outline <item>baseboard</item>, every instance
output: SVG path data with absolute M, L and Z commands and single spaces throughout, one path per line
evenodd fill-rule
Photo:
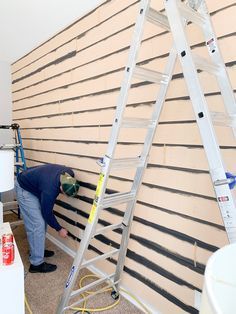
M 46 233 L 46 237 L 53 243 L 63 250 L 63 251 L 69 255 L 74 258 L 76 254 L 75 251 L 72 250 L 65 245 L 60 241 L 58 240 L 54 237 L 48 233 Z
M 47 232 L 46 236 L 49 240 L 61 249 L 70 256 L 74 258 L 76 254 L 76 252 L 72 250 L 65 245 L 54 237 L 48 233 Z M 143 311 L 143 309 L 132 297 L 125 293 L 121 291 L 121 295 L 127 300 L 138 308 Z M 99 276 L 103 276 L 106 275 L 106 274 L 102 272 L 97 268 L 93 266 L 87 267 L 89 270 Z M 149 314 L 160 314 L 158 311 L 154 310 L 151 306 L 146 304 L 146 303 L 141 300 L 140 300 L 149 311 Z M 133 292 L 129 291 L 129 289 L 123 286 L 121 286 L 121 288 L 129 292 L 135 296 L 138 300 L 138 297 L 136 297 Z

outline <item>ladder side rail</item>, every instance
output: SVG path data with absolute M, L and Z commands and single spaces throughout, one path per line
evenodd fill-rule
M 70 273 L 68 277 L 62 297 L 57 310 L 57 313 L 63 313 L 68 303 L 70 298 L 71 292 L 74 286 L 83 262 L 85 253 L 86 253 L 87 249 L 95 231 L 99 216 L 99 211 L 101 210 L 100 206 L 101 200 L 105 192 L 107 182 L 109 175 L 110 165 L 109 158 L 107 158 L 108 162 L 106 163 L 104 162 L 100 175 L 95 195 L 95 197 L 87 224 L 81 240 L 80 245 L 73 262 Z
M 203 2 L 199 8 L 199 12 L 204 16 L 205 22 L 203 29 L 205 39 L 208 50 L 209 55 L 212 60 L 219 68 L 219 73 L 216 77 L 223 97 L 225 101 L 225 106 L 229 115 L 236 115 L 236 102 L 232 87 L 227 70 L 220 51 L 217 38 L 214 33 L 214 29 L 211 21 L 205 1 L 201 1 Z
M 16 169 L 16 172 L 17 176 L 18 176 L 20 169 L 19 165 L 16 164 L 19 163 L 19 146 L 17 145 L 20 145 L 18 137 L 18 132 L 15 128 L 14 132 L 15 130 L 15 142 L 16 146 L 15 153 Z
M 142 168 L 138 168 L 136 172 L 133 184 L 131 190 L 136 190 L 136 196 L 134 200 L 128 204 L 125 213 L 123 221 L 124 229 L 122 235 L 120 250 L 121 253 L 119 254 L 115 276 L 114 281 L 118 281 L 117 290 L 119 290 L 119 280 L 121 276 L 124 267 L 128 244 L 134 213 L 134 209 L 136 202 L 139 190 L 141 186 L 142 180 L 148 161 L 149 154 L 156 131 L 165 100 L 169 85 L 172 78 L 174 69 L 176 62 L 177 56 L 177 52 L 174 44 L 170 51 L 164 73 L 168 74 L 169 78 L 167 84 L 161 84 L 155 104 L 155 108 L 152 115 L 152 119 L 155 120 L 155 126 L 153 129 L 149 129 L 146 136 L 141 158 L 146 161 Z
M 224 167 L 221 157 L 219 146 L 216 140 L 215 134 L 208 110 L 206 100 L 202 90 L 196 69 L 191 54 L 191 50 L 187 43 L 185 31 L 183 25 L 183 20 L 179 13 L 177 5 L 175 0 L 168 0 L 165 5 L 176 47 L 182 66 L 185 79 L 193 106 L 201 137 L 205 150 L 216 195 L 223 219 L 229 240 L 231 243 L 236 241 L 236 213 L 234 201 L 228 185 L 216 186 L 214 184 L 215 180 L 221 180 L 226 179 Z M 219 201 L 222 197 L 226 197 L 227 201 Z
M 92 233 L 93 233 L 95 224 L 88 224 L 87 224 L 82 240 L 81 240 L 79 248 L 77 252 L 74 260 L 68 277 L 65 286 L 64 291 L 57 309 L 57 313 L 63 313 L 68 303 L 73 288 L 82 264 L 85 253 L 88 248 Z M 95 223 L 97 222 L 97 218 L 95 218 L 94 221 Z
M 21 160 L 23 164 L 22 166 L 25 171 L 27 169 L 26 164 L 25 156 L 23 146 L 22 138 L 20 133 L 20 129 L 19 128 L 15 131 L 17 132 L 18 142 L 21 145 L 16 149 L 19 149 L 21 154 Z
M 120 127 L 121 127 L 123 114 L 126 106 L 128 97 L 128 93 L 130 89 L 133 76 L 137 61 L 138 54 L 142 39 L 143 33 L 144 24 L 146 21 L 146 16 L 149 10 L 150 0 L 141 0 L 140 5 L 139 13 L 136 22 L 133 35 L 128 58 L 127 65 L 125 69 L 125 74 L 123 79 L 121 88 L 118 99 L 117 104 L 116 110 L 110 137 L 107 151 L 105 156 L 112 158 L 114 154 L 114 149 L 116 145 L 119 133 Z
M 173 45 L 170 51 L 168 58 L 167 63 L 165 67 L 164 73 L 168 75 L 168 79 L 166 83 L 161 85 L 154 106 L 154 110 L 152 114 L 151 120 L 155 121 L 154 128 L 152 129 L 148 129 L 143 148 L 141 156 L 142 159 L 145 160 L 148 158 L 151 147 L 159 121 L 159 120 L 163 107 L 167 93 L 171 79 L 172 79 L 173 73 L 177 58 L 177 52 L 175 46 L 176 45 Z

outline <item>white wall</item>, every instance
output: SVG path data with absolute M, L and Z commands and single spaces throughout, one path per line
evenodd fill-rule
M 12 108 L 11 87 L 11 72 L 10 63 L 4 61 L 0 61 L 0 125 L 8 125 L 12 123 Z M 6 130 L 0 129 L 0 144 L 5 143 L 7 144 L 12 143 L 12 131 L 10 130 Z M 1 198 L 3 202 L 5 202 L 13 199 L 13 195 L 11 191 L 6 193 L 2 193 Z
M 14 62 L 23 56 L 41 43 L 47 40 L 65 27 L 69 25 L 90 10 L 103 1 L 103 0 L 49 0 L 34 1 L 30 0 L 12 0 L 10 1 L 0 1 L 0 22 L 1 20 L 0 37 L 1 46 L 0 53 L 0 60 L 4 60 Z
M 0 125 L 2 125 L 11 124 L 12 118 L 12 109 L 11 90 L 11 74 L 10 63 L 4 61 L 0 61 Z M 11 143 L 12 139 L 11 131 L 7 130 L 4 130 L 0 129 L 0 144 L 3 143 Z

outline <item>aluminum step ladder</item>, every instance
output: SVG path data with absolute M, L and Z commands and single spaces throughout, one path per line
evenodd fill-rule
M 125 76 L 122 84 L 108 147 L 105 157 L 100 162 L 101 170 L 93 204 L 85 231 L 70 271 L 60 303 L 56 314 L 60 314 L 93 296 L 84 297 L 74 302 L 72 298 L 80 296 L 83 292 L 106 282 L 106 287 L 96 291 L 95 295 L 109 287 L 113 288 L 112 295 L 115 299 L 119 294 L 119 286 L 123 269 L 129 238 L 130 231 L 137 195 L 147 163 L 148 157 L 168 88 L 173 72 L 177 56 L 176 45 L 180 59 L 184 59 L 181 54 L 184 50 L 188 57 L 190 49 L 187 45 L 179 48 L 176 42 L 185 43 L 184 28 L 192 16 L 201 22 L 206 19 L 207 23 L 206 30 L 208 41 L 213 38 L 216 46 L 216 39 L 213 35 L 208 16 L 205 12 L 205 6 L 202 1 L 189 1 L 185 4 L 175 0 L 166 0 L 166 7 L 167 15 L 157 11 L 150 7 L 150 0 L 141 0 L 139 12 L 136 23 L 127 66 L 125 70 Z M 199 127 L 203 138 L 204 146 L 207 152 L 209 163 L 219 205 L 221 209 L 230 242 L 236 241 L 235 230 L 235 209 L 228 183 L 220 156 L 219 148 L 216 142 L 211 122 L 206 109 L 204 95 L 199 86 L 196 92 L 191 96 Z M 164 73 L 146 69 L 136 65 L 138 52 L 140 48 L 144 26 L 146 21 L 162 27 L 166 30 L 173 32 L 179 38 L 174 37 L 175 45 L 171 48 Z M 151 119 L 126 118 L 124 114 L 132 78 L 136 78 L 158 84 L 160 87 L 152 114 Z M 147 130 L 142 152 L 139 156 L 131 158 L 115 159 L 114 155 L 120 131 L 124 128 L 143 128 Z M 103 277 L 88 285 L 77 290 L 73 290 L 80 270 L 85 267 L 93 265 L 96 261 L 109 258 L 117 255 L 117 263 L 115 272 Z M 83 259 L 91 241 L 95 236 L 118 228 L 122 230 L 121 246 L 89 260 Z M 130 191 L 110 194 L 106 194 L 110 173 L 114 168 L 124 169 L 134 167 L 136 171 Z M 103 208 L 117 205 L 122 203 L 126 203 L 126 210 L 122 222 L 117 224 L 107 226 L 97 230 L 97 225 L 99 217 Z M 223 63 L 218 56 L 213 68 L 220 67 L 224 76 L 227 77 Z M 232 100 L 230 93 L 230 83 L 227 88 L 221 87 L 222 94 L 226 95 Z M 197 79 L 197 72 L 194 64 L 188 74 L 194 76 L 194 84 Z M 177 11 L 178 20 L 180 25 L 178 31 L 174 30 Z M 232 219 L 224 216 L 226 210 L 231 213 Z M 177 3 L 184 8 L 181 13 L 177 7 Z M 184 69 L 189 67 L 187 60 L 183 65 Z M 219 200 L 223 197 L 228 197 L 227 202 Z M 202 68 L 208 68 L 203 61 L 202 62 Z M 233 104 L 229 112 L 234 112 Z M 209 134 L 206 139 L 204 134 Z M 191 78 L 189 85 L 193 82 Z M 179 33 L 181 29 L 181 39 Z M 207 45 L 212 47 L 211 43 Z
M 118 259 L 116 271 L 117 272 L 95 281 L 92 285 L 94 287 L 104 282 L 108 282 L 107 287 L 112 287 L 113 291 L 113 296 L 115 296 L 119 289 L 120 277 L 122 272 L 127 249 L 132 219 L 138 191 L 141 184 L 143 175 L 147 162 L 149 153 L 161 111 L 166 95 L 176 61 L 177 55 L 174 45 L 171 50 L 166 64 L 164 73 L 154 71 L 143 68 L 145 67 L 136 66 L 138 53 L 141 45 L 143 31 L 146 21 L 150 22 L 169 30 L 169 24 L 166 16 L 156 11 L 149 6 L 150 1 L 142 0 L 140 3 L 140 8 L 135 27 L 127 64 L 117 104 L 116 112 L 106 154 L 104 158 L 100 161 L 101 170 L 93 204 L 85 231 L 71 269 L 62 298 L 56 313 L 62 313 L 68 309 L 82 302 L 82 299 L 69 305 L 69 303 L 72 297 L 81 295 L 85 289 L 90 289 L 91 286 L 72 291 L 79 273 L 81 269 L 95 263 L 98 260 L 105 259 L 118 255 Z M 134 118 L 129 118 L 124 116 L 129 92 L 133 78 L 136 78 L 157 84 L 158 95 L 150 119 Z M 137 128 L 146 130 L 146 137 L 143 143 L 142 154 L 129 158 L 115 159 L 114 155 L 120 131 L 124 128 Z M 91 239 L 95 236 L 119 228 L 122 230 L 122 237 L 119 249 L 113 249 L 108 252 L 93 259 L 85 261 L 84 256 L 88 248 Z M 106 194 L 106 189 L 111 170 L 118 169 L 136 168 L 136 173 L 130 191 L 121 193 Z M 117 205 L 122 203 L 126 203 L 126 210 L 122 221 L 118 224 L 108 226 L 102 229 L 96 230 L 96 227 L 101 209 Z

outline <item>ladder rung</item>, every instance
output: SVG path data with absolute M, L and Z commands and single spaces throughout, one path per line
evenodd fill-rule
M 121 223 L 117 224 L 109 225 L 108 226 L 101 228 L 95 231 L 94 235 L 92 236 L 94 237 L 100 234 L 104 234 L 106 232 L 114 230 L 121 228 L 123 228 L 123 224 Z
M 122 122 L 122 127 L 127 128 L 150 128 L 155 126 L 155 121 L 150 119 L 136 118 L 124 118 Z
M 192 21 L 193 22 L 201 27 L 203 27 L 206 21 L 203 15 L 202 15 L 195 10 L 190 7 L 187 5 L 179 1 L 177 1 L 178 5 L 180 11 L 182 16 L 188 21 Z
M 129 158 L 113 159 L 111 163 L 112 170 L 113 169 L 125 169 L 129 168 L 140 167 L 144 165 L 144 159 L 140 157 L 137 157 L 133 158 Z
M 160 26 L 165 29 L 169 31 L 170 31 L 170 28 L 167 16 L 157 11 L 152 8 L 149 8 L 149 10 L 147 14 L 147 21 L 148 21 L 159 26 Z
M 106 277 L 102 278 L 101 278 L 81 288 L 77 290 L 73 291 L 72 292 L 70 296 L 70 298 L 71 298 L 86 291 L 92 290 L 90 289 L 105 282 L 108 280 L 110 280 L 114 278 L 115 274 L 113 274 Z
M 1 144 L 0 147 L 0 149 L 13 149 L 17 146 L 14 144 Z
M 161 84 L 168 84 L 169 78 L 169 76 L 165 74 L 155 71 L 136 66 L 134 70 L 134 74 L 135 78 L 151 82 Z
M 3 203 L 3 207 L 8 207 L 15 206 L 13 207 L 17 206 L 18 202 L 17 204 L 17 201 L 9 201 L 11 202 L 7 202 Z
M 234 115 L 228 115 L 224 113 L 220 112 L 211 112 L 211 116 L 214 123 L 214 124 L 222 126 L 234 127 L 232 128 L 236 127 L 236 114 Z
M 217 186 L 224 185 L 228 185 L 233 182 L 233 180 L 229 178 L 230 179 L 226 179 L 218 180 L 214 181 L 214 185 Z
M 104 198 L 101 205 L 102 208 L 106 208 L 114 205 L 128 202 L 134 200 L 135 194 L 135 192 L 123 192 L 125 193 L 120 192 L 119 193 L 115 193 L 104 197 Z
M 98 261 L 109 258 L 109 257 L 113 256 L 119 252 L 119 249 L 115 249 L 111 251 L 101 255 L 93 258 L 89 260 L 83 262 L 81 266 L 81 268 L 87 267 L 92 264 L 96 263 Z
M 120 279 L 115 282 L 111 282 L 104 287 L 95 291 L 89 295 L 85 296 L 72 304 L 71 304 L 68 306 L 67 306 L 63 309 L 64 311 L 68 309 L 70 309 L 84 301 L 86 301 L 93 297 L 94 296 L 103 292 L 108 291 L 106 290 L 112 287 L 114 288 L 116 284 L 117 285 L 120 281 Z M 86 288 L 88 287 L 87 285 Z
M 198 55 L 192 53 L 193 59 L 197 68 L 201 70 L 209 72 L 209 73 L 217 75 L 219 71 L 220 67 L 209 60 L 206 59 Z
M 15 162 L 15 166 L 23 166 L 25 164 L 22 162 Z
M 24 223 L 24 221 L 22 220 L 18 220 L 20 221 L 16 221 L 10 222 L 10 225 L 12 228 L 17 226 L 25 224 Z

